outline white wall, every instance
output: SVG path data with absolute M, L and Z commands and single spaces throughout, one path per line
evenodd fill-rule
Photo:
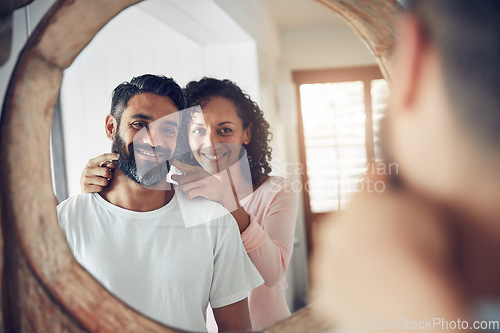
M 333 27 L 325 27 L 305 29 L 290 29 L 286 30 L 281 33 L 281 39 L 283 54 L 283 65 L 291 69 L 308 69 L 329 68 L 348 67 L 370 65 L 376 65 L 375 59 L 367 47 L 346 24 Z
M 277 108 L 276 99 L 276 88 L 278 63 L 281 51 L 279 37 L 279 33 L 266 6 L 266 0 L 214 0 L 231 18 L 249 34 L 256 43 L 260 89 L 259 88 L 260 101 L 253 92 L 247 91 L 253 99 L 259 102 L 259 106 L 263 109 L 268 121 L 274 123 Z

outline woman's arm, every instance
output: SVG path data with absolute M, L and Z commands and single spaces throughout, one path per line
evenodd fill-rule
M 231 213 L 237 222 L 240 233 L 241 234 L 247 229 L 250 224 L 250 216 L 246 211 L 243 206 L 239 206 L 237 209 L 232 212 Z
M 288 182 L 280 180 L 280 184 L 264 184 L 265 188 L 259 189 L 266 191 L 261 195 L 257 195 L 261 202 L 257 202 L 251 203 L 247 209 L 250 213 L 250 217 L 251 221 L 248 227 L 241 235 L 244 246 L 250 258 L 264 279 L 266 287 L 271 287 L 277 284 L 283 277 L 286 273 L 289 262 L 293 251 L 296 221 L 297 217 L 297 195 L 292 189 Z M 268 181 L 273 182 L 276 178 L 272 178 Z M 254 206 L 259 208 L 253 211 Z
M 234 184 L 228 175 L 228 171 L 222 171 L 216 176 L 209 173 L 199 166 L 194 166 L 175 160 L 172 165 L 179 169 L 184 175 L 173 174 L 171 179 L 178 182 L 179 189 L 185 193 L 189 199 L 197 197 L 202 197 L 208 200 L 215 201 L 219 203 L 227 209 L 233 216 L 237 222 L 240 234 L 250 225 L 250 216 L 240 204 L 236 188 L 242 188 L 238 185 Z M 248 194 L 251 194 L 251 184 L 248 184 Z
M 178 161 L 174 161 L 173 165 L 180 169 L 185 175 L 181 176 L 175 175 L 171 178 L 179 182 L 179 188 L 187 194 L 188 198 L 201 197 L 221 203 L 225 208 L 229 210 L 237 221 L 243 243 L 250 258 L 264 279 L 266 286 L 271 287 L 278 283 L 285 274 L 293 249 L 297 210 L 297 197 L 290 184 L 281 178 L 273 177 L 263 184 L 254 192 L 251 207 L 240 206 L 229 184 L 211 175 L 200 167 L 187 165 Z

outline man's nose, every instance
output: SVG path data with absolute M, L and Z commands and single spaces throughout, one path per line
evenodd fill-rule
M 149 144 L 151 147 L 155 147 L 160 144 L 160 141 L 157 132 L 157 128 L 156 130 L 154 126 L 147 126 L 140 130 L 141 134 L 142 140 L 145 144 Z

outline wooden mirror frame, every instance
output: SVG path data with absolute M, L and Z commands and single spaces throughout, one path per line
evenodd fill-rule
M 121 11 L 142 0 L 58 0 L 46 14 L 26 44 L 17 61 L 5 99 L 0 123 L 1 139 L 0 153 L 1 159 L 1 196 L 0 206 L 2 225 L 0 266 L 2 270 L 2 295 L 3 303 L 0 330 L 11 331 L 66 331 L 135 332 L 139 331 L 170 332 L 174 331 L 134 311 L 112 295 L 84 269 L 76 262 L 59 227 L 55 208 L 57 201 L 52 190 L 49 147 L 51 126 L 55 103 L 58 98 L 64 71 L 104 25 Z M 391 57 L 395 38 L 393 29 L 401 6 L 394 0 L 316 0 L 342 15 L 359 37 L 365 41 L 374 54 L 385 77 L 390 81 Z M 287 331 L 292 327 L 297 331 L 303 331 L 298 314 L 266 330 L 270 332 Z

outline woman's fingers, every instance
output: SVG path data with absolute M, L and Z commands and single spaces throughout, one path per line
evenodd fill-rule
M 114 165 L 113 161 L 105 161 L 102 165 L 102 167 L 105 167 L 109 169 L 114 169 L 115 167 L 115 163 Z
M 189 182 L 181 185 L 179 182 L 179 185 L 180 189 L 187 194 L 190 191 L 196 188 L 204 188 L 206 184 L 202 181 L 192 181 L 194 182 Z
M 87 177 L 86 181 L 86 185 L 87 184 L 91 186 L 95 185 L 100 186 L 106 186 L 109 184 L 110 180 L 107 178 L 97 176 L 93 176 L 91 177 Z
M 87 177 L 102 177 L 107 179 L 111 179 L 113 176 L 113 172 L 111 171 L 109 167 L 105 167 L 95 166 L 93 167 L 87 167 L 84 171 L 84 176 Z
M 108 185 L 110 180 L 106 178 L 98 176 L 82 176 L 81 182 L 81 186 L 82 192 L 86 193 L 101 192 L 103 188 L 107 186 Z
M 190 199 L 197 197 L 202 197 L 208 200 L 216 201 L 224 205 L 229 205 L 234 203 L 234 196 L 229 182 L 218 178 L 212 175 L 199 166 L 192 166 L 175 160 L 172 164 L 184 173 L 184 175 L 173 177 L 171 178 L 178 182 L 180 190 L 186 193 L 187 197 Z
M 190 182 L 186 184 L 180 186 L 180 189 L 185 192 L 189 199 L 199 196 L 209 200 L 215 201 L 219 201 L 221 197 L 221 189 L 212 182 L 204 180 L 197 180 L 199 181 Z
M 186 193 L 187 197 L 190 199 L 192 199 L 196 197 L 202 197 L 208 200 L 212 200 L 206 191 L 202 191 L 204 190 L 199 188 L 194 188 Z M 208 195 L 208 199 L 207 197 Z
M 208 179 L 213 176 L 211 175 L 202 169 L 200 168 L 202 170 L 197 170 L 193 172 L 180 176 L 178 180 L 179 185 L 182 185 L 198 181 L 205 179 Z
M 189 173 L 199 170 L 197 169 L 202 169 L 198 166 L 194 166 L 181 162 L 177 160 L 174 160 L 172 164 L 174 166 L 184 173 Z
M 187 198 L 192 199 L 196 197 L 202 197 L 206 199 L 211 201 L 215 201 L 220 203 L 221 199 L 221 193 L 216 190 L 217 189 L 211 188 L 205 185 L 201 187 L 195 187 L 187 191 L 186 192 Z
M 194 166 L 183 163 L 175 160 L 172 164 L 185 174 L 183 175 L 172 175 L 172 179 L 176 181 L 181 185 L 211 177 L 212 175 L 199 166 Z
M 119 154 L 113 153 L 107 153 L 99 156 L 90 160 L 87 164 L 81 176 L 80 183 L 82 192 L 92 193 L 90 192 L 98 192 L 102 191 L 102 188 L 108 185 L 111 178 L 112 180 L 113 174 L 112 169 L 116 168 L 112 161 L 119 159 Z
M 115 153 L 106 153 L 92 159 L 91 158 L 87 164 L 87 166 L 102 166 L 107 162 L 111 162 L 119 159 L 119 154 Z
M 236 200 L 232 191 L 230 187 L 222 183 L 213 177 L 210 179 L 204 179 L 197 181 L 191 182 L 180 186 L 181 191 L 185 193 L 190 200 L 196 197 L 202 197 L 208 200 L 215 201 L 221 204 L 229 210 L 231 211 L 235 209 L 234 207 Z

